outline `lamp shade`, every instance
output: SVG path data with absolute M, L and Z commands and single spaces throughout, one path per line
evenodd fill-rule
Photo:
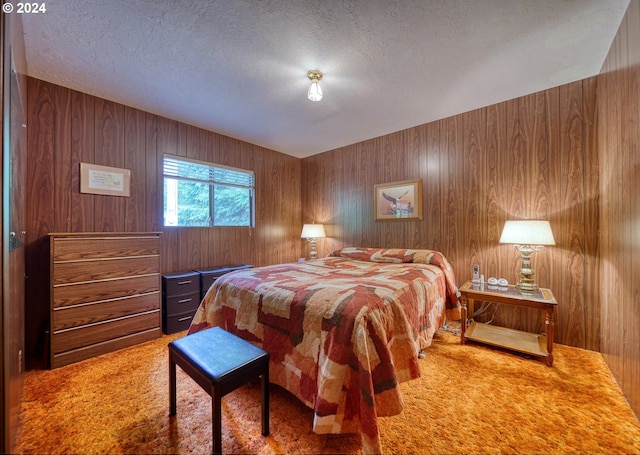
M 499 242 L 507 244 L 534 245 L 555 245 L 555 242 L 549 221 L 533 220 L 521 220 L 509 221 L 508 219 L 505 223 Z
M 326 237 L 323 225 L 321 224 L 304 224 L 303 229 L 301 234 L 301 238 L 312 239 L 318 238 L 322 238 Z

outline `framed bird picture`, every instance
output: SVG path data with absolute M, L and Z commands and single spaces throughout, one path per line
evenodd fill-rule
M 394 220 L 422 220 L 422 179 L 417 179 L 380 184 L 374 185 L 375 215 L 375 221 Z

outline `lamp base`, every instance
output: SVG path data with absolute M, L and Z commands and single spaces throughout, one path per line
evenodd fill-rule
M 521 279 L 516 285 L 517 292 L 523 295 L 535 295 L 539 289 L 538 285 L 533 282 L 533 280 L 529 281 L 523 281 L 521 277 Z
M 314 238 L 310 238 L 309 241 L 311 245 L 310 258 L 312 260 L 317 259 L 316 243 L 316 239 Z
M 533 278 L 535 274 L 535 272 L 531 266 L 531 254 L 536 251 L 540 250 L 540 248 L 533 247 L 526 245 L 515 245 L 516 249 L 520 252 L 522 259 L 522 266 L 520 270 L 520 278 L 516 286 L 518 293 L 525 295 L 533 295 L 537 293 L 539 289 Z

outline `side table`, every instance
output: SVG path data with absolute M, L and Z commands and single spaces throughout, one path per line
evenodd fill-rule
M 553 314 L 557 303 L 550 289 L 540 288 L 535 295 L 524 295 L 519 293 L 514 285 L 500 288 L 490 288 L 487 283 L 477 284 L 468 281 L 458 289 L 461 294 L 462 311 L 461 340 L 462 345 L 468 340 L 484 343 L 544 358 L 547 366 L 551 367 L 553 363 L 553 353 L 554 325 Z M 474 307 L 475 300 L 538 309 L 542 312 L 542 316 L 545 327 L 545 334 L 536 334 L 473 321 Z M 468 323 L 468 315 L 472 316 Z

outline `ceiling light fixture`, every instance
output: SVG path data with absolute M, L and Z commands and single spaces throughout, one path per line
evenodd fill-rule
M 319 101 L 322 99 L 323 95 L 319 82 L 323 78 L 323 73 L 318 70 L 311 70 L 307 72 L 307 76 L 312 83 L 308 91 L 308 99 L 312 101 Z

